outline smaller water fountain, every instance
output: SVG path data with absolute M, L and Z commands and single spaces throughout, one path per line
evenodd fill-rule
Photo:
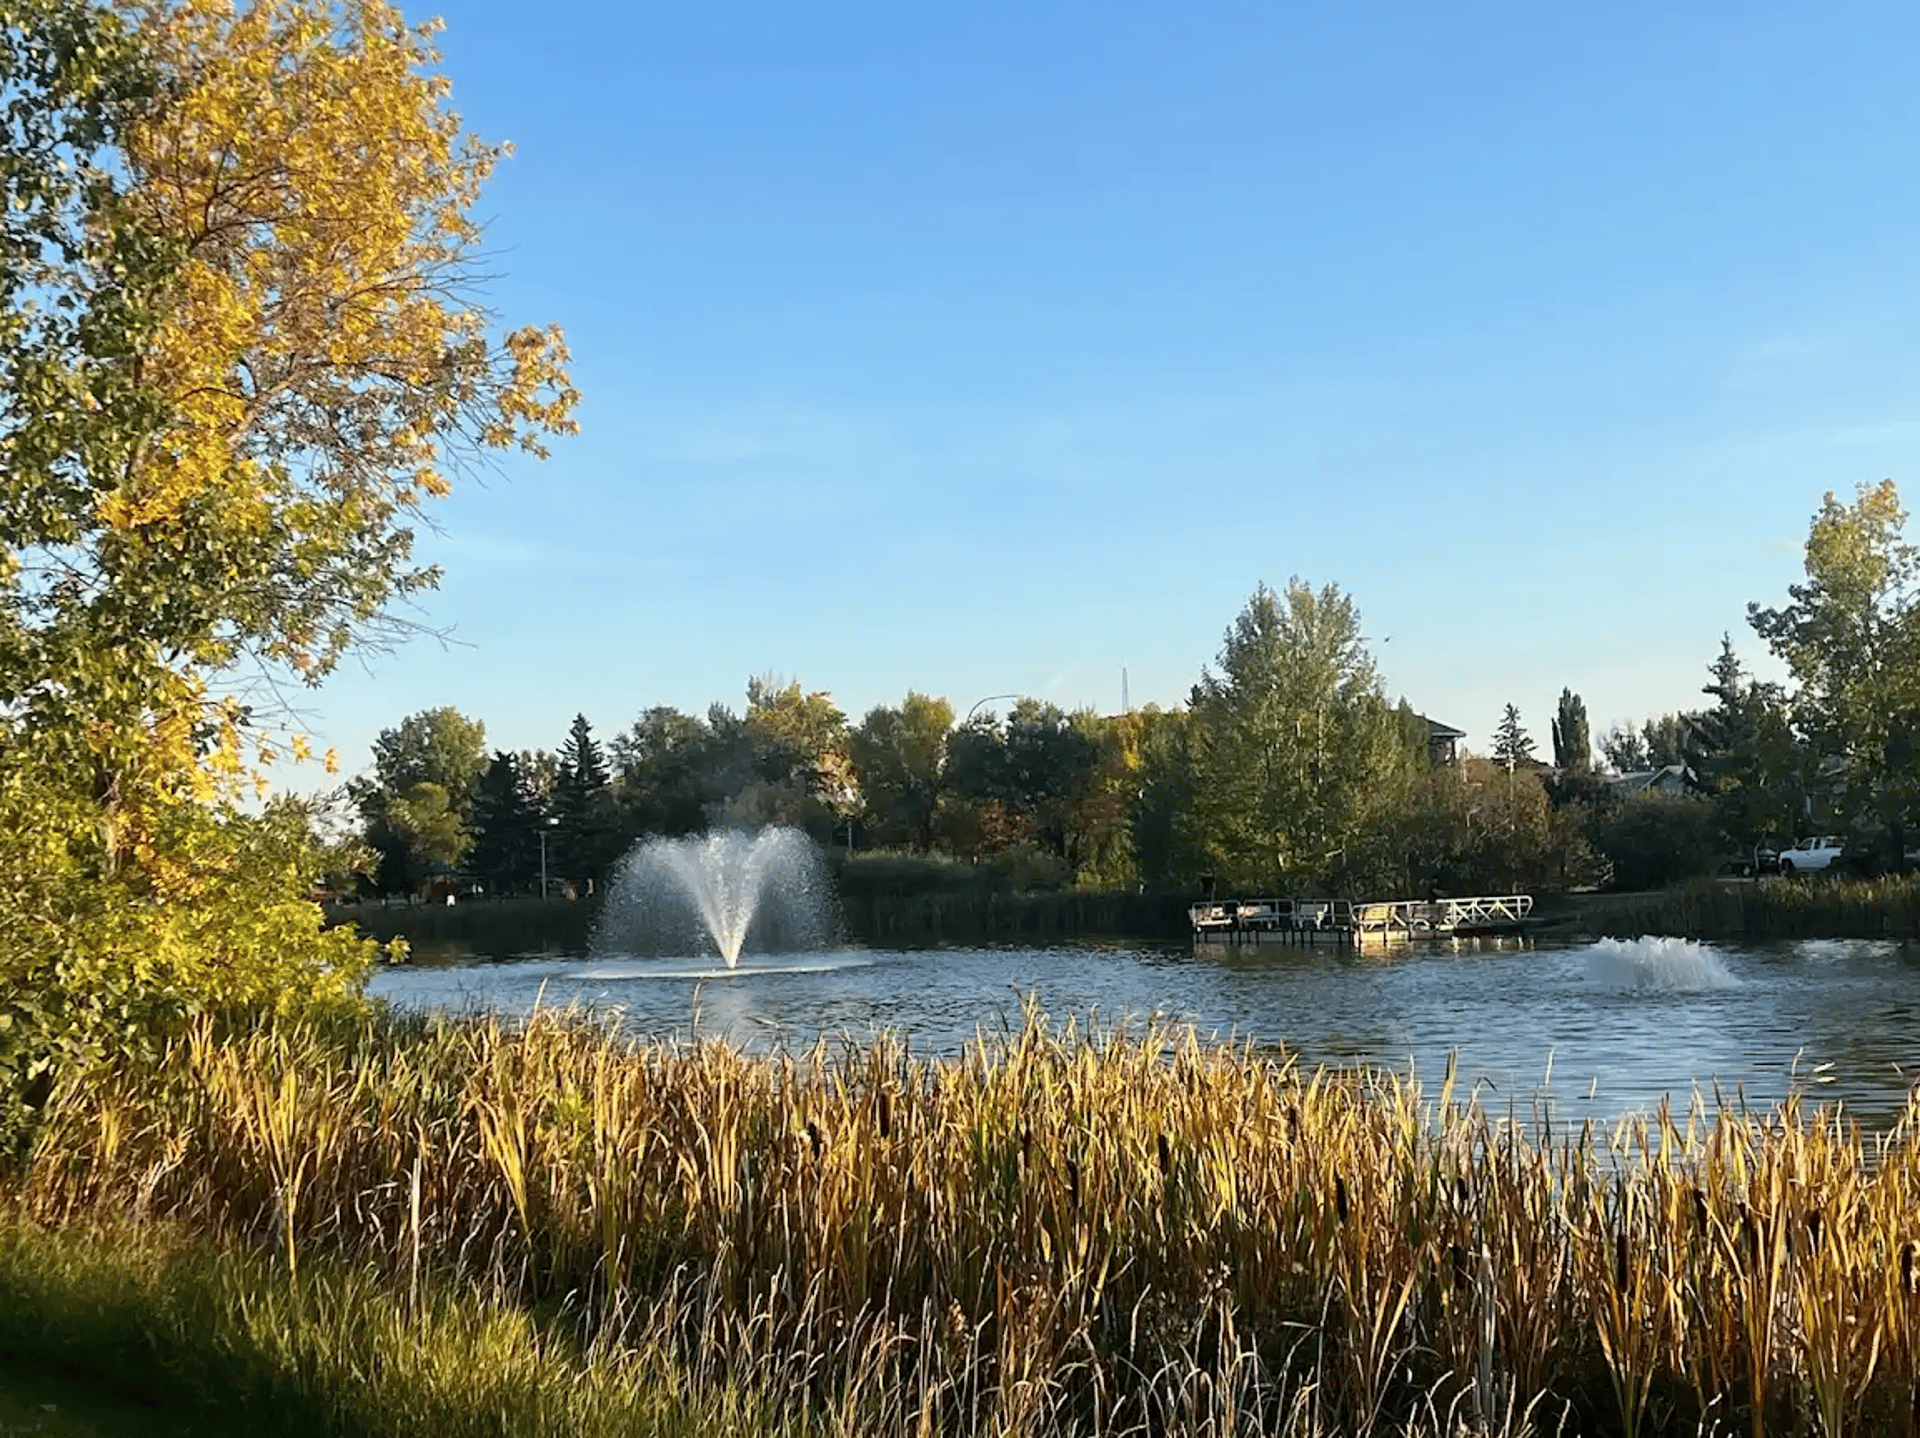
M 1629 940 L 1602 938 L 1588 952 L 1588 974 L 1607 986 L 1623 989 L 1687 992 L 1739 988 L 1742 981 L 1729 970 L 1716 950 L 1698 942 L 1682 938 L 1647 936 Z
M 596 953 L 687 953 L 710 944 L 732 970 L 750 943 L 762 949 L 786 951 L 819 948 L 832 939 L 834 910 L 830 878 L 818 847 L 798 829 L 774 827 L 753 834 L 731 829 L 680 839 L 651 839 L 638 844 L 620 864 L 590 946 Z

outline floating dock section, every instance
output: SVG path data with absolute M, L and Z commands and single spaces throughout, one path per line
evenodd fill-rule
M 1189 915 L 1196 941 L 1217 943 L 1389 942 L 1521 933 L 1528 929 L 1534 900 L 1528 895 L 1515 894 L 1444 899 L 1371 901 L 1272 899 L 1207 900 L 1190 907 Z

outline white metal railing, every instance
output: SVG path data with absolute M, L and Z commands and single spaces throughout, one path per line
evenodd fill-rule
M 1446 935 L 1464 929 L 1519 926 L 1529 917 L 1534 904 L 1530 895 L 1512 894 L 1428 900 L 1394 900 L 1357 903 L 1344 900 L 1251 899 L 1200 903 L 1189 907 L 1190 923 L 1196 932 L 1221 931 L 1251 932 L 1349 930 L 1358 933 Z
M 1530 915 L 1533 904 L 1532 896 L 1519 894 L 1436 900 L 1403 900 L 1368 903 L 1357 906 L 1355 925 L 1361 931 L 1446 934 L 1462 929 L 1519 925 Z

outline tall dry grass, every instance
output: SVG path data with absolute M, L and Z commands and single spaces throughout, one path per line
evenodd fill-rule
M 1413 1424 L 1576 1432 L 1913 1433 L 1920 1367 L 1919 1105 L 1873 1139 L 1830 1110 L 1692 1112 L 1533 1138 L 1446 1086 L 1431 1096 L 1396 1076 L 1308 1073 L 1286 1059 L 1168 1029 L 1053 1029 L 1032 1012 L 1022 1026 L 938 1063 L 894 1043 L 757 1058 L 715 1044 L 632 1047 L 576 1018 L 413 1026 L 383 1019 L 346 1035 L 264 1029 L 222 1041 L 198 1032 L 160 1073 L 99 1074 L 60 1093 L 13 1198 L 39 1222 L 156 1216 L 278 1253 L 287 1270 L 321 1258 L 374 1269 L 402 1297 L 458 1279 L 578 1326 L 584 1340 L 667 1343 L 731 1382 L 772 1387 L 848 1432 L 1386 1432 Z
M 1574 921 L 1581 928 L 1603 933 L 1633 936 L 1651 934 L 1698 938 L 1744 938 L 1849 937 L 1910 939 L 1920 937 L 1920 874 L 1864 879 L 1835 875 L 1763 878 L 1751 883 L 1706 877 L 1648 893 L 1595 896 L 1581 906 Z

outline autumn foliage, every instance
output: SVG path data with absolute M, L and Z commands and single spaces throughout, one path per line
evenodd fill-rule
M 421 508 L 490 451 L 530 450 L 573 428 L 565 346 L 556 328 L 502 330 L 480 299 L 482 233 L 471 212 L 503 149 L 469 136 L 452 110 L 431 35 L 383 3 L 26 0 L 0 4 L 0 79 L 11 99 L 0 127 L 0 797 L 0 919 L 0 1056 L 0 1085 L 48 1070 L 47 1034 L 66 1032 L 85 984 L 126 983 L 143 997 L 118 1027 L 145 1033 L 156 1015 L 262 991 L 339 993 L 358 951 L 321 935 L 285 838 L 234 807 L 275 759 L 306 750 L 300 736 L 273 737 L 238 686 L 279 677 L 316 682 L 352 644 L 390 632 L 389 605 L 437 578 L 411 554 Z

